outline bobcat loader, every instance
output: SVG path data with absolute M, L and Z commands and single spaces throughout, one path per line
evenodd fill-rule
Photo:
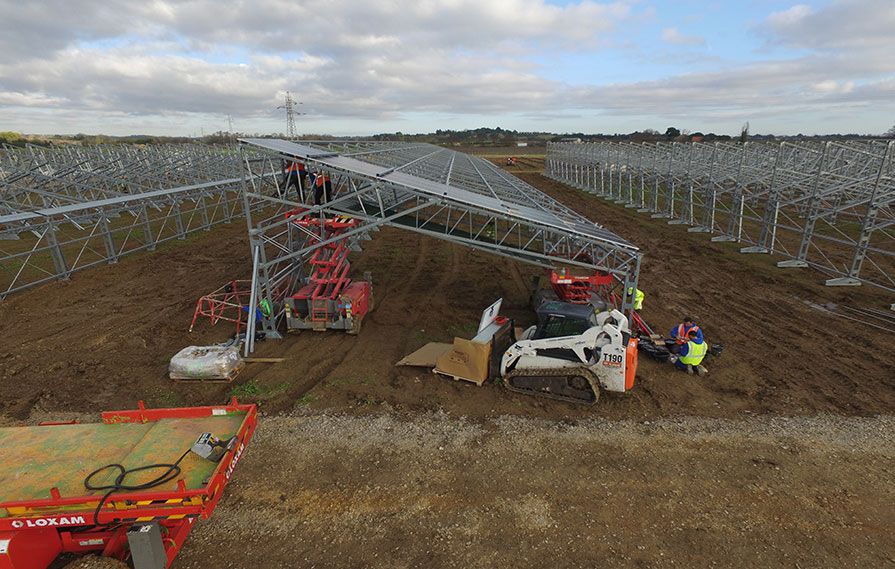
M 618 310 L 605 310 L 605 305 L 576 304 L 555 300 L 546 300 L 537 308 L 538 324 L 520 332 L 515 331 L 512 321 L 499 315 L 500 300 L 483 313 L 478 333 L 472 339 L 454 338 L 453 344 L 429 343 L 396 364 L 427 367 L 439 374 L 481 385 L 489 379 L 504 383 L 509 390 L 577 403 L 593 404 L 598 400 L 600 391 L 624 392 L 632 388 L 637 366 L 637 338 L 631 338 L 626 317 Z
M 502 355 L 500 371 L 505 386 L 513 391 L 579 403 L 593 404 L 598 400 L 601 389 L 613 392 L 624 392 L 632 388 L 637 366 L 637 340 L 630 335 L 627 318 L 615 309 L 596 313 L 591 304 L 579 305 L 556 301 L 546 301 L 537 308 L 539 323 L 524 331 L 520 340 L 511 345 Z

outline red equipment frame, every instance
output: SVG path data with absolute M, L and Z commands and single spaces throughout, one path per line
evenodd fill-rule
M 591 275 L 575 275 L 561 274 L 551 269 L 549 276 L 551 285 L 560 300 L 574 304 L 586 304 L 590 299 L 592 293 L 596 293 L 599 297 L 609 301 L 616 306 L 621 304 L 618 294 L 611 290 L 615 280 L 612 275 L 596 273 Z M 636 332 L 640 331 L 649 334 L 654 334 L 650 327 L 636 311 L 631 312 L 632 329 Z
M 614 278 L 610 275 L 604 275 L 597 273 L 590 275 L 574 275 L 560 274 L 551 269 L 549 277 L 552 288 L 561 301 L 577 304 L 586 304 L 590 299 L 591 293 L 596 293 L 602 298 L 609 298 L 609 289 L 613 285 Z
M 228 405 L 185 408 L 146 409 L 141 400 L 136 410 L 102 412 L 102 421 L 106 424 L 151 422 L 169 418 L 199 418 L 225 414 L 245 413 L 245 417 L 236 434 L 237 442 L 233 452 L 228 452 L 216 466 L 202 489 L 187 489 L 183 479 L 177 480 L 177 489 L 173 491 L 146 491 L 113 493 L 97 515 L 98 525 L 93 525 L 93 515 L 102 495 L 62 496 L 57 488 L 52 489 L 48 498 L 0 502 L 0 514 L 4 509 L 8 517 L 0 517 L 0 569 L 45 569 L 62 553 L 84 553 L 95 552 L 124 561 L 128 553 L 127 531 L 133 523 L 157 521 L 162 529 L 168 567 L 180 551 L 196 519 L 207 519 L 215 508 L 257 426 L 257 410 L 255 405 L 239 404 L 234 397 Z
M 244 308 L 249 305 L 251 294 L 251 280 L 232 280 L 214 291 L 199 298 L 189 330 L 192 333 L 199 316 L 208 317 L 213 327 L 220 321 L 234 322 L 237 336 L 246 327 L 249 314 Z

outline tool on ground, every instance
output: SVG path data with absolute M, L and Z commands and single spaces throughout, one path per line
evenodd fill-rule
M 673 363 L 676 355 L 680 350 L 680 344 L 678 340 L 673 338 L 664 339 L 659 336 L 648 337 L 641 335 L 639 339 L 638 350 L 650 358 L 660 362 L 666 362 L 670 361 Z M 707 356 L 720 357 L 724 349 L 724 345 L 720 343 L 711 343 L 708 349 Z
M 136 569 L 156 569 L 169 566 L 181 549 L 197 519 L 211 516 L 254 432 L 258 418 L 255 405 L 239 405 L 234 398 L 228 405 L 166 409 L 147 409 L 141 401 L 136 410 L 103 412 L 101 424 L 50 424 L 42 426 L 0 428 L 0 446 L 6 454 L 0 464 L 0 569 L 48 569 L 59 555 L 95 553 L 121 560 L 131 559 Z M 215 458 L 221 443 L 227 443 L 217 462 L 200 458 L 190 451 L 198 433 L 224 433 L 215 443 L 212 436 L 204 442 L 212 447 L 208 458 Z M 161 541 L 146 535 L 156 529 L 143 530 L 147 521 L 155 522 Z M 163 565 L 159 565 L 159 542 L 163 547 Z M 181 457 L 169 464 L 172 455 Z

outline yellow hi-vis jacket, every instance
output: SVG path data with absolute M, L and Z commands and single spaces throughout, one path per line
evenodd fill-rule
M 680 362 L 686 365 L 696 366 L 701 364 L 707 352 L 708 347 L 707 342 L 703 341 L 702 343 L 698 344 L 690 340 L 687 345 L 687 354 L 680 357 Z
M 645 297 L 645 293 L 639 289 L 636 289 L 634 296 L 633 309 L 638 311 L 642 309 L 643 301 Z

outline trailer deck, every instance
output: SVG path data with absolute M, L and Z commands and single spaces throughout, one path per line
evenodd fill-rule
M 141 404 L 137 410 L 102 413 L 102 423 L 92 424 L 57 423 L 23 427 L 0 428 L 0 448 L 4 449 L 4 460 L 0 462 L 0 568 L 44 568 L 61 552 L 78 553 L 94 551 L 123 560 L 132 554 L 126 531 L 136 524 L 155 522 L 163 536 L 168 565 L 174 559 L 196 519 L 209 517 L 256 427 L 257 415 L 255 405 L 240 405 L 234 400 L 228 405 L 175 409 L 147 409 Z M 129 474 L 125 483 L 132 487 L 156 478 L 175 462 L 181 470 L 171 480 L 143 490 L 87 491 L 84 481 L 91 473 L 111 464 L 119 464 L 126 470 L 154 465 L 166 465 Z M 221 439 L 235 438 L 234 444 L 217 463 L 188 451 L 200 435 L 209 432 Z M 109 468 L 92 477 L 93 486 L 113 485 L 119 470 Z M 43 553 L 38 560 L 33 554 L 35 548 Z
M 92 495 L 96 492 L 85 491 L 83 480 L 94 470 L 111 463 L 120 463 L 126 468 L 162 463 L 173 463 L 190 447 L 200 433 L 210 431 L 222 437 L 236 436 L 245 414 L 197 418 L 170 418 L 149 423 L 85 424 L 0 428 L 0 445 L 13 460 L 0 462 L 0 501 L 8 510 L 13 502 L 51 498 L 51 489 L 56 488 L 62 496 Z M 187 490 L 201 489 L 217 465 L 190 453 L 180 464 L 182 470 L 179 479 L 183 480 Z M 94 482 L 101 484 L 112 483 L 114 475 L 110 473 L 94 477 Z M 157 487 L 153 491 L 176 491 L 178 482 L 174 481 Z M 142 477 L 148 480 L 154 474 L 148 473 Z M 137 476 L 134 482 L 146 481 Z

